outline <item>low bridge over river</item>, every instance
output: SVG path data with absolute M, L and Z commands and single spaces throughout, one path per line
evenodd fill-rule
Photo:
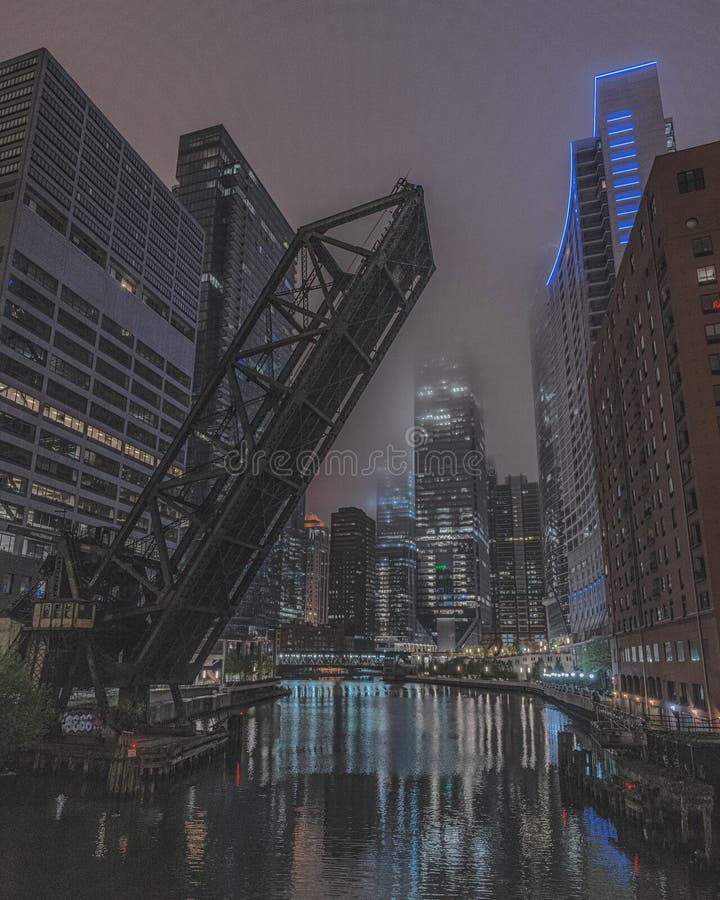
M 385 654 L 373 652 L 320 650 L 316 651 L 292 651 L 279 653 L 276 662 L 277 675 L 286 677 L 290 675 L 306 674 L 318 674 L 326 670 L 334 670 L 357 674 L 365 672 L 376 674 L 381 673 L 386 659 Z

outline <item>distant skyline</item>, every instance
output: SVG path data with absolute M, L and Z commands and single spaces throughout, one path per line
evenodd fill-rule
M 592 133 L 594 74 L 656 58 L 666 112 L 673 117 L 679 149 L 720 138 L 720 112 L 717 4 L 708 0 L 663 4 L 661 16 L 654 0 L 611 0 L 602 6 L 581 0 L 558 0 L 552 4 L 421 0 L 357 2 L 185 2 L 63 5 L 37 0 L 5 0 L 0 59 L 46 45 L 168 184 L 173 184 L 179 134 L 222 121 L 293 226 L 386 193 L 402 174 L 424 185 L 437 268 L 435 277 L 335 445 L 357 450 L 361 457 L 389 442 L 400 445 L 412 419 L 414 361 L 432 339 L 435 350 L 459 337 L 477 358 L 489 451 L 501 476 L 518 472 L 537 478 L 528 340 L 528 315 L 532 299 L 543 287 L 562 233 L 568 184 L 567 142 Z M 307 494 L 307 509 L 326 519 L 335 507 L 356 504 L 374 514 L 375 480 L 318 477 Z

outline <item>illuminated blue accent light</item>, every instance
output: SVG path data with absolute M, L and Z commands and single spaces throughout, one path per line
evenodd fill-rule
M 549 286 L 554 276 L 563 252 L 565 239 L 567 235 L 570 219 L 574 186 L 574 159 L 573 146 L 571 142 L 570 147 L 570 182 L 565 221 L 562 236 L 554 262 L 546 282 L 546 286 Z
M 639 207 L 635 206 L 625 209 L 616 209 L 616 213 L 618 217 L 623 216 L 631 215 L 633 216 L 637 214 Z
M 633 125 L 631 124 L 625 125 L 627 126 L 608 129 L 608 135 L 615 136 L 613 135 L 625 134 L 629 133 L 633 131 Z
M 629 236 L 624 239 L 620 239 L 619 242 L 622 245 L 627 245 L 629 242 Z
M 599 80 L 610 77 L 644 69 L 657 65 L 656 60 L 644 63 L 596 75 L 595 74 L 594 81 L 593 118 L 593 136 L 597 136 L 597 84 Z M 613 116 L 619 116 L 630 115 L 630 111 L 618 111 L 611 114 Z M 607 121 L 610 121 L 610 117 L 607 117 Z
M 631 230 L 633 226 L 633 223 L 630 223 L 626 224 L 618 225 L 618 230 Z
M 609 114 L 606 118 L 607 123 L 623 120 L 632 117 L 631 110 L 624 110 Z
M 616 153 L 614 154 L 611 153 L 610 158 L 612 162 L 615 162 L 630 159 L 636 159 L 636 153 L 637 152 L 633 151 L 629 153 L 624 152 L 621 154 Z
M 641 199 L 641 194 L 637 193 L 633 193 L 629 194 L 625 193 L 615 195 L 616 202 L 619 202 L 628 200 Z
M 614 182 L 614 188 L 624 187 L 632 185 L 640 184 L 640 180 L 639 177 L 625 177 L 627 178 L 616 179 Z
M 636 163 L 625 165 L 612 168 L 612 174 L 615 175 L 636 171 L 638 171 L 638 167 Z
M 627 147 L 632 146 L 635 142 L 633 137 L 632 139 L 626 140 L 614 141 L 610 141 L 609 145 L 612 150 L 612 148 Z

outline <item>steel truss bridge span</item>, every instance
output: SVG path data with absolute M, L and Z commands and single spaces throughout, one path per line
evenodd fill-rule
M 381 653 L 350 651 L 319 651 L 292 651 L 282 652 L 277 655 L 276 663 L 279 671 L 292 670 L 338 668 L 382 671 L 386 656 Z
M 26 656 L 62 706 L 73 687 L 94 687 L 102 705 L 105 687 L 112 686 L 139 697 L 149 684 L 190 684 L 236 609 L 248 615 L 242 600 L 257 570 L 432 275 L 434 266 L 422 188 L 401 180 L 390 195 L 301 227 L 170 445 L 120 530 L 104 546 L 66 534 L 45 566 L 46 594 L 42 605 L 21 599 L 16 610 L 28 626 L 22 637 Z M 148 531 L 138 539 L 140 525 Z

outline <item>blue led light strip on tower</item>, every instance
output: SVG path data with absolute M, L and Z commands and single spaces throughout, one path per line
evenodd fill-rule
M 640 180 L 639 177 L 623 177 L 625 178 L 615 179 L 614 182 L 614 189 L 631 186 L 640 184 Z
M 570 182 L 566 212 L 565 222 L 561 239 L 556 256 L 546 282 L 546 286 L 549 286 L 554 276 L 564 249 L 564 245 L 568 230 L 571 214 L 574 189 L 575 165 L 573 145 L 571 142 L 570 147 Z
M 633 163 L 622 166 L 616 166 L 612 167 L 612 172 L 613 176 L 616 175 L 638 171 L 637 163 Z
M 594 80 L 593 119 L 593 136 L 597 137 L 597 84 L 598 80 L 621 75 L 658 65 L 656 61 L 651 61 L 645 63 L 595 75 Z M 620 121 L 624 118 L 629 117 L 630 111 L 626 110 L 614 111 L 606 121 Z

